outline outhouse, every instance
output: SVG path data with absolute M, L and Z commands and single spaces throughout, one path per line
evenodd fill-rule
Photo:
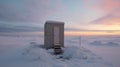
M 44 45 L 46 49 L 54 48 L 55 46 L 64 47 L 64 22 L 54 21 L 46 21 L 44 28 Z

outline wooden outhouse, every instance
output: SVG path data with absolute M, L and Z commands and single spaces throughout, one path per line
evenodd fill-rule
M 46 21 L 44 28 L 44 45 L 46 49 L 54 48 L 56 46 L 64 47 L 64 22 L 54 21 Z

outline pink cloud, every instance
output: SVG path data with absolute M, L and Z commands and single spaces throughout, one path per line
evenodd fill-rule
M 120 1 L 118 0 L 102 0 L 101 7 L 102 9 L 107 10 L 113 10 L 119 8 L 120 8 Z
M 120 8 L 120 0 L 83 0 L 86 6 L 93 9 L 106 11 L 109 12 L 107 11 L 112 11 L 112 10 Z
M 103 17 L 96 20 L 91 23 L 95 24 L 99 24 L 112 25 L 120 25 L 120 9 L 119 9 L 117 10 L 116 10 L 109 14 Z
M 102 24 L 107 25 L 120 25 L 120 0 L 85 0 L 85 2 L 89 9 L 90 8 L 95 10 L 99 10 L 102 11 L 105 15 L 106 13 L 106 15 L 102 17 L 95 20 L 96 21 L 90 22 L 93 24 L 100 24 L 104 25 Z

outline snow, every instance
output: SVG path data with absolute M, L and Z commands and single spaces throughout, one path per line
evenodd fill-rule
M 114 67 L 113 65 L 105 60 L 100 56 L 96 55 L 98 53 L 93 53 L 95 52 L 90 50 L 92 49 L 87 49 L 90 47 L 85 47 L 89 44 L 96 41 L 96 40 L 90 40 L 88 40 L 93 38 L 90 38 L 82 39 L 84 46 L 80 46 L 78 40 L 79 42 L 78 38 L 74 37 L 68 38 L 66 36 L 65 43 L 65 48 L 61 48 L 64 50 L 64 53 L 59 55 L 54 55 L 53 52 L 54 52 L 53 49 L 49 49 L 49 50 L 44 49 L 43 44 L 43 39 L 42 35 L 41 37 L 36 36 L 32 37 L 26 37 L 18 36 L 20 37 L 14 36 L 16 37 L 10 36 L 0 36 L 0 67 Z M 114 43 L 120 44 L 119 43 L 119 41 L 114 42 L 110 40 L 110 42 L 108 41 L 107 43 L 114 45 Z M 102 40 L 97 40 L 98 41 L 103 42 Z M 88 42 L 83 42 L 86 41 Z M 98 44 L 100 44 L 99 42 Z
M 120 46 L 118 43 L 112 42 L 108 42 L 104 43 L 100 41 L 94 41 L 90 43 L 91 45 L 102 46 Z
M 120 67 L 120 51 L 119 53 L 120 49 L 120 36 L 91 36 L 87 37 L 82 37 L 82 44 L 85 44 L 83 45 L 82 46 L 88 49 L 94 53 L 95 54 L 102 57 L 102 58 L 108 62 L 113 64 L 114 67 Z M 90 43 L 95 42 L 96 41 L 100 41 L 102 44 L 103 45 L 98 44 L 94 44 L 94 45 Z M 111 44 L 107 44 L 108 43 L 110 43 L 111 42 L 115 44 L 112 44 L 112 47 Z M 105 45 L 106 43 L 107 45 Z

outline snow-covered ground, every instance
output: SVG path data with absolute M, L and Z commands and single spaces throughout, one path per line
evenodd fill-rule
M 87 49 L 88 49 L 95 54 L 101 57 L 106 61 L 113 64 L 113 67 L 120 67 L 120 51 L 119 53 L 120 49 L 120 36 L 82 36 L 81 39 L 82 44 L 81 42 L 82 45 L 81 46 Z M 74 44 L 79 43 L 80 36 L 79 38 L 78 36 L 76 37 L 72 36 L 74 37 L 67 37 L 67 39 L 65 39 L 69 42 L 66 42 L 70 44 L 68 45 L 72 44 L 70 45 Z
M 120 37 L 100 37 L 89 36 L 85 37 L 85 36 L 81 38 L 82 43 L 80 45 L 80 37 L 76 36 L 78 37 L 71 36 L 73 37 L 67 36 L 65 38 L 65 48 L 63 48 L 64 52 L 63 54 L 59 55 L 54 55 L 52 49 L 47 50 L 43 48 L 43 43 L 44 37 L 42 36 L 6 36 L 0 36 L 0 67 L 120 67 L 119 63 L 120 61 L 120 52 L 119 54 L 120 48 Z

